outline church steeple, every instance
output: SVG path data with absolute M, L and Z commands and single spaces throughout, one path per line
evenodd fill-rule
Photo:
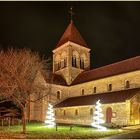
M 68 85 L 70 85 L 75 78 L 83 71 L 91 69 L 90 68 L 90 50 L 79 32 L 75 26 L 73 21 L 72 18 L 72 10 L 71 13 L 71 19 L 69 24 L 59 41 L 56 47 L 53 51 L 53 73 L 60 75 L 65 79 Z
M 70 41 L 83 46 L 84 47 L 88 48 L 88 46 L 77 29 L 74 24 L 73 20 L 71 20 L 68 26 L 62 36 L 56 47 L 57 48 L 64 44 L 65 43 L 69 41 Z

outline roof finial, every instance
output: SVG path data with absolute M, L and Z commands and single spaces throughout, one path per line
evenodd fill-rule
M 70 13 L 71 22 L 72 20 L 73 22 L 73 18 L 74 12 L 73 11 L 73 7 L 71 5 L 69 13 Z

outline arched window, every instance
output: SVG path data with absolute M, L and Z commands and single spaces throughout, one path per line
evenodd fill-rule
M 80 60 L 80 68 L 83 69 L 84 69 L 84 59 L 82 57 Z
M 125 88 L 130 88 L 130 82 L 127 80 L 125 83 Z
M 108 87 L 108 91 L 111 91 L 112 89 L 112 84 L 109 84 Z
M 62 51 L 61 56 L 61 68 L 67 67 L 66 66 L 67 64 L 66 60 L 67 62 L 67 55 L 66 51 Z
M 91 108 L 90 111 L 90 115 L 93 115 L 93 108 Z
M 93 88 L 93 93 L 96 93 L 96 87 Z
M 84 89 L 81 90 L 81 95 L 84 95 Z
M 57 99 L 61 99 L 61 95 L 60 91 L 57 91 Z
M 63 113 L 64 117 L 66 115 L 66 111 L 64 109 Z
M 72 58 L 72 66 L 75 67 L 76 67 L 76 58 L 75 54 Z
M 75 113 L 75 115 L 78 115 L 78 110 L 76 108 Z

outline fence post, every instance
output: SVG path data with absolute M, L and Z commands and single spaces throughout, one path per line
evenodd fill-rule
M 58 129 L 58 127 L 56 123 L 56 132 Z
M 70 131 L 72 131 L 73 125 L 70 125 Z

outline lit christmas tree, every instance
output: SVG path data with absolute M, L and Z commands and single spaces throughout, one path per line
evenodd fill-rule
M 55 116 L 53 106 L 50 104 L 48 104 L 48 109 L 46 118 L 45 122 L 47 125 L 47 127 L 54 127 L 56 125 L 55 122 Z
M 98 128 L 98 130 L 105 131 L 106 129 L 106 127 L 100 125 L 103 124 L 105 121 L 101 118 L 103 118 L 102 110 L 100 101 L 99 99 L 96 103 L 95 110 L 96 108 L 93 119 L 93 123 L 91 125 L 96 128 Z

